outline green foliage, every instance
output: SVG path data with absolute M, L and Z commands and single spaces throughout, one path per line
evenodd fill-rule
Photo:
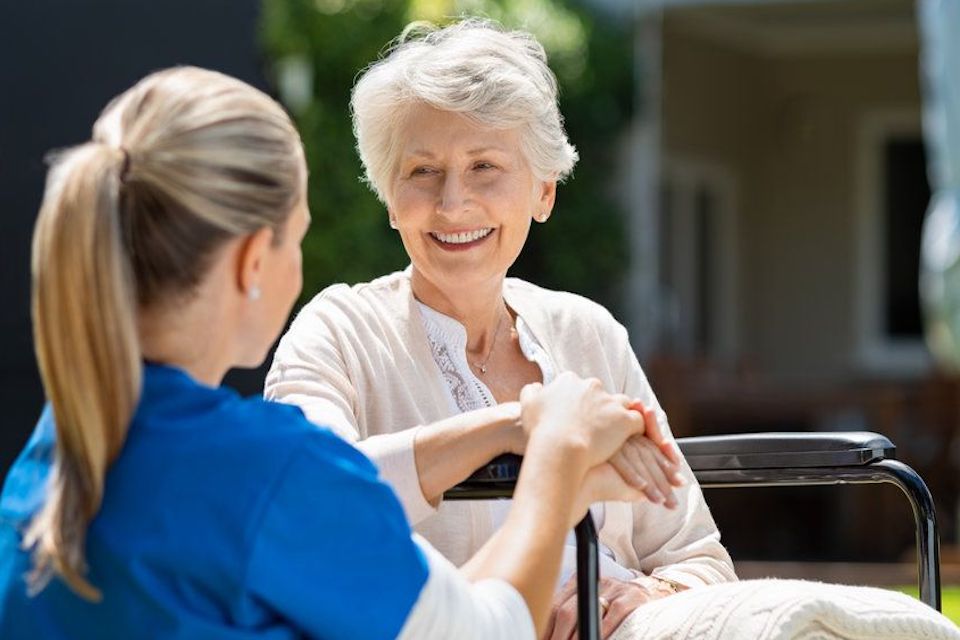
M 956 585 L 944 585 L 942 588 L 942 613 L 954 623 L 960 626 L 960 586 Z M 917 598 L 919 597 L 918 587 L 914 585 L 912 586 L 906 586 L 892 587 L 893 590 L 902 592 Z
M 280 96 L 291 110 L 303 136 L 311 174 L 309 200 L 314 223 L 304 243 L 304 295 L 308 298 L 332 281 L 359 282 L 403 267 L 408 263 L 399 240 L 388 226 L 384 208 L 361 180 L 362 170 L 354 146 L 348 106 L 353 80 L 411 20 L 425 19 L 442 25 L 450 16 L 483 15 L 534 33 L 545 46 L 561 87 L 561 104 L 570 137 L 582 156 L 573 177 L 560 188 L 554 214 L 547 225 L 536 225 L 512 273 L 547 287 L 576 291 L 614 308 L 618 306 L 616 296 L 628 262 L 623 217 L 610 194 L 617 140 L 630 118 L 633 94 L 631 35 L 573 2 L 560 0 L 264 0 L 261 27 L 261 40 L 272 65 Z

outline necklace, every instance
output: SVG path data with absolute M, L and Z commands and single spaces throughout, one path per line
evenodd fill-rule
M 481 375 L 485 375 L 487 371 L 487 366 L 489 361 L 492 356 L 501 327 L 502 326 L 503 314 L 500 314 L 493 338 L 491 342 L 491 346 L 486 357 L 483 361 L 473 363 L 475 368 L 479 369 Z

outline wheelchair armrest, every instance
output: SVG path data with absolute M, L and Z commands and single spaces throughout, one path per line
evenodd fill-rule
M 478 469 L 468 478 L 444 493 L 444 500 L 480 500 L 511 497 L 517 480 L 522 460 L 521 456 L 513 454 L 504 454 L 497 457 Z
M 503 454 L 494 458 L 489 462 L 475 471 L 465 482 L 515 482 L 519 474 L 520 467 L 522 462 L 522 456 L 514 454 Z
M 895 459 L 896 448 L 887 437 L 871 432 L 837 432 L 829 433 L 787 432 L 766 433 L 678 438 L 677 443 L 694 472 L 712 470 L 805 468 L 849 466 L 858 466 L 884 459 Z M 518 476 L 522 457 L 514 454 L 505 454 L 495 458 L 472 474 L 469 478 L 445 493 L 446 499 L 479 499 L 509 496 Z
M 844 432 L 822 433 L 771 432 L 766 433 L 678 438 L 677 442 L 687 461 L 694 471 L 742 469 L 814 468 L 819 467 L 858 466 L 884 459 L 895 459 L 896 448 L 887 437 L 871 432 Z

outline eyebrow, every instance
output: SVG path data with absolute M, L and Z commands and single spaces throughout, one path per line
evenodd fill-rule
M 507 149 L 497 146 L 484 146 L 482 147 L 476 147 L 468 150 L 466 153 L 471 156 L 480 155 L 489 152 L 493 152 L 508 153 Z M 437 156 L 433 153 L 424 149 L 415 149 L 407 153 L 411 156 L 417 156 L 429 159 L 433 159 Z

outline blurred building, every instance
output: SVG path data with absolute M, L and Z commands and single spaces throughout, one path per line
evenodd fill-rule
M 917 283 L 922 220 L 930 197 L 922 138 L 916 9 L 912 0 L 702 1 L 650 1 L 630 5 L 636 27 L 640 119 L 631 135 L 624 194 L 630 204 L 634 262 L 631 270 L 632 332 L 676 433 L 683 435 L 765 430 L 878 430 L 898 444 L 899 457 L 922 472 L 937 500 L 944 541 L 954 539 L 958 489 L 957 430 L 960 408 L 956 379 L 938 372 L 924 343 Z M 889 559 L 913 544 L 910 516 L 896 491 L 845 489 L 832 497 L 812 497 L 827 529 L 817 533 L 807 510 L 778 509 L 783 497 L 763 496 L 763 519 L 775 514 L 791 528 L 801 550 Z

